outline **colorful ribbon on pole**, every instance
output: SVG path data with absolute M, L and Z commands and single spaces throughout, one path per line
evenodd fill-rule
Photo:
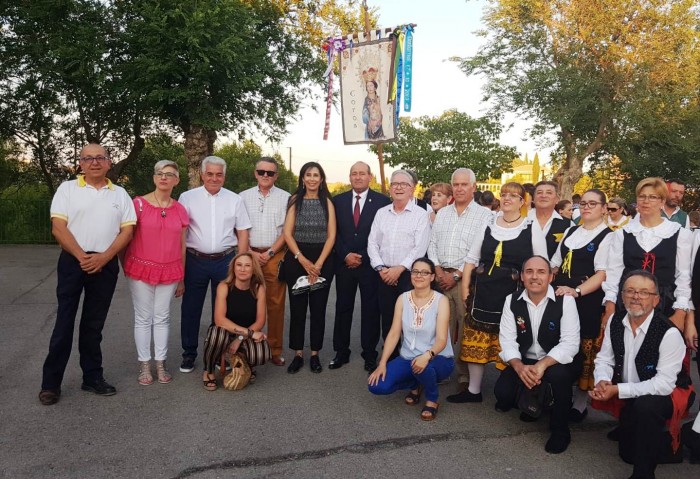
M 324 78 L 328 78 L 328 85 L 326 113 L 325 119 L 323 140 L 327 140 L 330 126 L 331 109 L 332 105 L 333 83 L 333 66 L 335 55 L 352 45 L 348 46 L 345 39 L 341 37 L 334 38 L 330 38 L 325 41 L 322 48 L 327 52 L 328 64 L 323 76 Z
M 403 106 L 405 112 L 411 112 L 412 90 L 412 72 L 413 50 L 413 36 L 414 26 L 409 24 L 398 27 L 394 30 L 393 34 L 397 37 L 394 66 L 395 64 L 395 74 L 392 84 L 390 101 L 395 101 L 395 120 L 397 129 L 399 124 L 399 115 L 401 108 L 401 101 L 402 91 L 404 97 Z

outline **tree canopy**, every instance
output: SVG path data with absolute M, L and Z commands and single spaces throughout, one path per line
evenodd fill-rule
M 398 141 L 384 144 L 384 158 L 390 166 L 400 166 L 415 171 L 422 184 L 431 184 L 435 182 L 450 182 L 452 172 L 459 167 L 470 167 L 478 178 L 483 179 L 500 177 L 501 173 L 510 170 L 512 161 L 517 155 L 515 148 L 499 144 L 501 129 L 498 123 L 485 117 L 473 118 L 466 114 L 455 110 L 448 110 L 438 117 L 423 116 L 416 118 L 401 118 Z M 370 147 L 376 152 L 376 146 Z
M 557 131 L 557 140 L 565 159 L 555 177 L 561 182 L 563 195 L 568 196 L 582 172 L 583 162 L 602 149 L 615 146 L 660 120 L 675 126 L 689 109 L 697 108 L 700 73 L 700 44 L 697 2 L 690 0 L 653 1 L 631 0 L 611 2 L 602 0 L 496 0 L 489 2 L 484 19 L 486 29 L 480 33 L 487 41 L 475 56 L 459 60 L 466 74 L 481 74 L 486 78 L 485 99 L 490 102 L 494 115 L 514 112 L 535 122 L 534 133 Z

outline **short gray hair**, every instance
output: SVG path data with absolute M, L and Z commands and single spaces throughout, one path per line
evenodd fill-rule
M 207 156 L 202 160 L 201 167 L 201 173 L 205 173 L 207 164 L 218 165 L 223 167 L 223 173 L 226 174 L 226 168 L 227 164 L 226 164 L 225 160 L 217 156 Z
M 455 175 L 460 174 L 465 174 L 468 176 L 470 184 L 475 184 L 476 182 L 476 178 L 474 173 L 471 169 L 465 168 L 458 168 L 452 173 L 451 178 L 451 184 L 454 180 Z
M 412 174 L 405 170 L 397 170 L 392 173 L 390 178 L 390 182 L 393 182 L 394 179 L 398 174 L 406 176 L 409 180 L 412 186 L 415 186 L 415 181 L 413 176 Z
M 159 173 L 162 169 L 166 167 L 170 167 L 174 168 L 175 172 L 175 173 L 179 179 L 179 167 L 176 162 L 169 160 L 159 160 L 154 166 L 154 174 L 155 174 Z

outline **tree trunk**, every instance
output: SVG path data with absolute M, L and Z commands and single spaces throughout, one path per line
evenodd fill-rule
M 125 167 L 136 160 L 145 147 L 145 139 L 141 136 L 142 130 L 140 117 L 137 115 L 134 121 L 133 129 L 134 141 L 129 153 L 125 159 L 113 165 L 107 176 L 111 181 L 116 182 L 121 175 Z
M 183 127 L 185 138 L 184 147 L 187 160 L 188 170 L 188 188 L 191 189 L 201 185 L 201 178 L 200 173 L 202 160 L 207 156 L 213 154 L 214 144 L 216 137 L 216 132 L 201 125 L 194 124 Z
M 561 199 L 571 199 L 574 187 L 582 175 L 583 157 L 579 155 L 576 146 L 576 141 L 572 132 L 565 127 L 561 127 L 562 140 L 566 154 L 564 163 L 555 174 L 553 178 L 559 185 L 559 194 Z

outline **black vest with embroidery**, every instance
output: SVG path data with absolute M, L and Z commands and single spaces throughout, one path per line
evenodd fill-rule
M 557 276 L 557 280 L 568 282 L 570 278 L 573 285 L 577 286 L 595 274 L 594 260 L 600 244 L 606 236 L 613 232 L 609 228 L 605 228 L 588 244 L 581 248 L 573 250 L 572 256 L 572 260 L 569 272 L 560 271 Z M 570 237 L 581 225 L 571 228 L 561 242 L 561 253 L 562 261 L 565 260 L 570 250 L 565 243 L 566 239 Z
M 538 331 L 538 337 L 537 341 L 544 351 L 548 352 L 553 348 L 559 344 L 561 335 L 561 320 L 563 313 L 563 296 L 558 296 L 554 302 L 546 298 L 548 302 L 542 317 Z M 522 359 L 526 359 L 526 354 L 532 345 L 533 341 L 532 326 L 526 301 L 514 293 L 511 299 L 510 308 L 515 319 L 517 335 L 516 338 Z
M 669 329 L 675 327 L 664 315 L 656 311 L 653 315 L 641 346 L 635 357 L 635 366 L 640 382 L 653 378 L 657 373 L 657 367 L 660 353 L 659 348 L 664 336 Z M 612 382 L 616 384 L 622 382 L 622 373 L 624 365 L 625 351 L 624 335 L 625 331 L 622 321 L 625 317 L 625 313 L 617 313 L 611 318 L 610 331 L 610 338 L 615 360 Z M 675 384 L 680 387 L 686 387 L 690 382 L 687 372 L 681 369 Z
M 558 234 L 560 238 L 563 238 L 563 234 L 572 224 L 570 220 L 557 218 L 553 218 L 550 228 L 545 237 L 547 246 L 548 258 L 551 259 L 556 251 L 559 244 L 560 243 L 556 240 Z M 537 222 L 537 219 L 533 220 Z
M 659 287 L 675 289 L 675 278 L 676 266 L 677 244 L 679 229 L 673 236 L 664 239 L 655 247 L 650 252 L 645 252 L 641 247 L 633 234 L 623 230 L 624 239 L 623 248 L 623 253 L 624 269 L 622 279 L 630 271 L 638 269 L 642 269 L 654 274 L 659 282 Z

